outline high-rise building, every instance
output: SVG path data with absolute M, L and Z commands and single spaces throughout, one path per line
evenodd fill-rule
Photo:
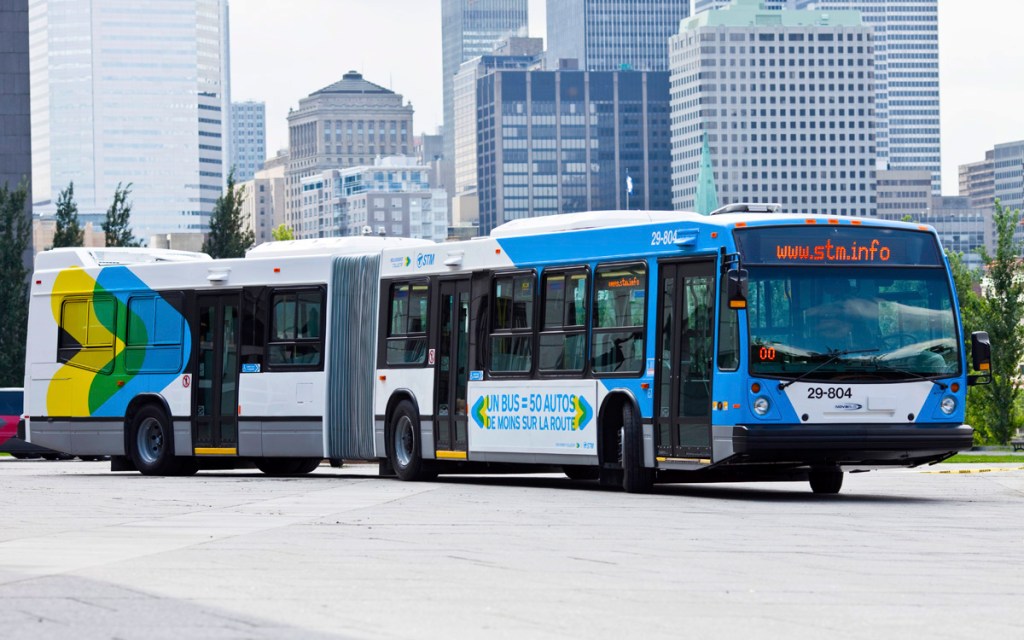
M 994 168 L 994 151 L 990 150 L 985 152 L 985 160 L 969 164 L 959 165 L 958 179 L 959 185 L 959 194 L 968 198 L 971 206 L 976 208 L 991 207 L 995 197 Z
M 595 71 L 629 69 L 645 71 L 662 71 L 668 69 L 668 38 L 677 32 L 680 20 L 689 16 L 689 2 L 684 0 L 547 0 L 547 26 L 548 68 L 557 68 L 559 59 L 578 59 L 580 69 Z
M 284 223 L 285 193 L 285 160 L 280 156 L 270 160 L 260 169 L 255 172 L 253 179 L 241 184 L 245 189 L 241 210 L 242 216 L 249 228 L 253 230 L 255 245 L 273 240 L 272 232 L 279 225 Z
M 302 179 L 303 205 L 303 221 L 319 220 L 314 226 L 327 230 L 323 237 L 364 235 L 368 234 L 418 238 L 440 241 L 446 239 L 448 218 L 446 193 L 440 189 L 431 189 L 429 182 L 430 167 L 413 157 L 394 156 L 376 159 L 373 165 L 328 170 Z
M 993 149 L 986 152 L 984 161 L 959 166 L 960 195 L 968 198 L 974 207 L 992 210 L 995 199 L 999 199 L 1004 208 L 1017 209 L 1024 209 L 1024 140 L 996 144 Z M 1016 234 L 1024 237 L 1024 230 Z
M 932 191 L 937 195 L 941 193 L 940 154 L 940 106 L 938 24 L 938 0 L 795 0 L 795 7 L 803 9 L 814 9 L 831 15 L 838 10 L 855 10 L 861 12 L 864 23 L 874 29 L 876 108 L 876 130 L 878 163 L 880 167 L 898 170 L 926 170 L 932 173 Z
M 413 106 L 404 102 L 403 96 L 366 80 L 357 71 L 350 71 L 340 80 L 301 99 L 298 108 L 289 112 L 289 155 L 286 172 L 287 203 L 285 223 L 292 228 L 296 238 L 330 237 L 331 229 L 324 225 L 322 218 L 305 218 L 307 209 L 303 207 L 302 179 L 332 169 L 370 165 L 377 156 L 408 155 L 412 153 Z
M 453 225 L 459 227 L 476 225 L 478 221 L 477 176 L 477 80 L 495 69 L 539 69 L 543 67 L 543 40 L 539 38 L 517 38 L 511 38 L 492 54 L 477 57 L 463 63 L 454 80 L 455 117 L 453 125 L 455 130 L 454 172 Z
M 101 213 L 110 205 L 117 184 L 132 183 L 132 227 L 136 236 L 144 239 L 154 234 L 203 232 L 225 181 L 230 110 L 227 0 L 158 0 L 143 3 L 126 0 L 29 0 L 31 46 L 33 197 L 41 214 L 51 210 L 59 192 L 73 182 L 75 198 L 82 214 Z
M 478 80 L 478 152 L 479 232 L 485 235 L 496 226 L 513 219 L 592 210 L 670 209 L 669 72 L 607 71 L 529 71 L 496 69 Z
M 251 180 L 266 160 L 266 140 L 265 103 L 255 101 L 231 102 L 230 168 L 234 170 L 235 181 L 239 183 Z
M 872 30 L 863 24 L 857 12 L 778 11 L 762 9 L 758 0 L 738 0 L 726 9 L 703 12 L 682 22 L 679 34 L 671 39 L 672 203 L 677 210 L 693 209 L 698 180 L 703 134 L 707 132 L 720 204 L 742 202 L 778 202 L 788 211 L 840 215 L 875 215 L 875 175 L 874 102 Z
M 491 52 L 499 41 L 511 35 L 526 36 L 528 24 L 528 0 L 442 0 L 442 62 L 443 84 L 444 152 L 442 176 L 450 180 L 454 178 L 455 136 L 454 78 L 463 62 Z M 454 184 L 444 184 L 450 196 L 454 194 Z
M 926 210 L 915 210 L 893 211 L 891 207 L 886 207 L 887 213 L 882 212 L 882 201 L 890 196 L 879 192 L 879 218 L 933 226 L 938 234 L 944 249 L 963 254 L 963 261 L 968 268 L 977 269 L 983 266 L 980 250 L 984 247 L 991 256 L 995 250 L 995 231 L 992 206 L 985 209 L 972 207 L 968 198 L 960 196 L 936 196 L 931 193 L 931 172 L 879 172 L 884 173 L 914 175 L 914 194 L 920 194 L 922 188 L 927 190 L 929 204 Z
M 0 41 L 3 45 L 3 53 L 0 59 L 0 188 L 7 187 L 13 191 L 24 181 L 30 186 L 32 175 L 29 77 L 29 24 L 27 0 L 14 0 L 0 5 Z M 30 264 L 32 253 L 31 244 L 23 257 L 26 265 Z M 26 217 L 30 216 L 31 206 L 31 196 L 26 201 Z
M 876 175 L 876 206 L 877 216 L 887 219 L 900 220 L 904 215 L 919 214 L 928 211 L 932 206 L 931 173 L 923 171 L 877 170 Z

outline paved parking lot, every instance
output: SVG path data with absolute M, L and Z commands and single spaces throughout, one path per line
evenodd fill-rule
M 4 638 L 275 638 L 676 637 L 909 638 L 1020 637 L 1024 585 L 1024 469 L 1005 464 L 934 467 L 929 471 L 989 468 L 985 473 L 874 472 L 849 476 L 839 496 L 814 496 L 804 483 L 663 486 L 650 496 L 615 493 L 556 476 L 450 478 L 424 485 L 376 478 L 376 467 L 321 468 L 306 479 L 272 479 L 252 471 L 206 472 L 190 478 L 154 478 L 108 471 L 108 462 L 0 460 L 0 593 Z

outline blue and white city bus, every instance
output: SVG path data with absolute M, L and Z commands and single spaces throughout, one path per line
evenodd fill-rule
M 55 417 L 29 394 L 29 436 L 50 447 L 89 442 L 90 422 L 101 421 L 107 440 L 87 452 L 129 457 L 142 472 L 201 468 L 204 457 L 253 462 L 277 474 L 308 472 L 318 458 L 375 460 L 403 480 L 424 480 L 439 474 L 507 469 L 540 471 L 559 466 L 566 474 L 641 493 L 657 482 L 808 478 L 815 493 L 839 492 L 844 471 L 935 463 L 971 445 L 973 432 L 963 421 L 967 385 L 985 381 L 989 363 L 987 335 L 972 335 L 975 375 L 968 375 L 955 294 L 937 235 L 928 227 L 869 219 L 783 214 L 766 205 L 742 205 L 708 216 L 679 212 L 594 212 L 512 221 L 483 238 L 447 243 L 274 242 L 254 249 L 245 260 L 207 261 L 189 269 L 178 263 L 126 267 L 183 317 L 181 338 L 165 336 L 152 346 L 164 379 L 147 387 L 141 426 L 138 383 L 106 415 Z M 38 361 L 83 358 L 78 342 L 61 352 L 56 335 L 58 302 L 33 300 L 33 313 L 50 316 L 31 331 L 54 333 L 42 351 L 31 347 L 26 384 L 65 378 Z M 156 402 L 166 395 L 210 393 L 181 386 L 192 376 L 233 401 L 206 408 L 229 435 L 210 434 L 210 417 L 192 415 L 184 395 L 172 409 Z M 188 353 L 166 360 L 169 344 L 201 351 L 203 334 L 219 336 L 209 348 L 234 355 L 212 373 Z M 114 364 L 83 360 L 91 375 L 119 373 L 120 328 L 133 326 L 129 301 L 124 321 L 111 320 Z M 205 299 L 232 310 L 232 332 L 219 331 L 225 312 L 202 315 Z M 132 385 L 109 380 L 92 384 L 113 396 Z M 312 309 L 318 314 L 316 331 L 294 329 Z

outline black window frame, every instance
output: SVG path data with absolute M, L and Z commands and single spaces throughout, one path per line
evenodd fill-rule
M 114 372 L 116 355 L 115 350 L 118 334 L 117 327 L 118 319 L 118 301 L 113 295 L 101 294 L 94 295 L 80 295 L 66 296 L 61 300 L 60 317 L 57 345 L 57 362 L 70 366 L 104 375 L 110 375 Z M 95 314 L 94 310 L 97 302 L 109 302 L 112 306 L 114 330 L 110 332 L 111 338 L 109 344 L 68 344 L 69 339 L 73 340 L 71 334 L 64 329 L 66 310 L 69 303 L 84 303 L 86 307 L 86 319 Z M 108 352 L 109 356 L 106 364 L 101 368 L 90 367 L 78 362 L 72 362 L 75 356 L 81 353 L 98 353 L 102 351 Z
M 590 357 L 587 365 L 594 378 L 640 378 L 645 374 L 646 354 L 649 347 L 648 322 L 652 268 L 644 259 L 617 262 L 597 263 L 594 268 L 591 289 L 591 314 L 588 346 Z M 643 325 L 623 325 L 612 327 L 599 327 L 598 319 L 599 307 L 597 290 L 600 271 L 608 269 L 626 269 L 638 267 L 643 269 L 644 284 Z M 600 371 L 595 364 L 595 337 L 600 334 L 623 333 L 628 331 L 635 334 L 639 332 L 642 343 L 642 352 L 640 356 L 633 355 L 639 365 L 635 371 L 623 370 Z
M 486 348 L 485 366 L 488 377 L 503 378 L 528 378 L 533 376 L 537 366 L 536 351 L 537 347 L 538 305 L 537 289 L 539 280 L 537 269 L 526 269 L 506 270 L 492 272 L 490 276 L 488 313 L 489 321 Z M 500 328 L 496 326 L 498 319 L 497 307 L 498 303 L 497 288 L 498 280 L 508 278 L 513 279 L 513 307 L 515 303 L 514 290 L 515 279 L 528 276 L 532 283 L 532 305 L 529 317 L 530 326 L 526 328 Z M 529 367 L 522 370 L 497 370 L 493 368 L 494 360 L 494 339 L 503 338 L 525 338 L 529 349 Z
M 590 265 L 569 265 L 544 269 L 540 276 L 540 305 L 537 313 L 538 319 L 536 330 L 536 369 L 538 377 L 547 378 L 565 378 L 578 379 L 586 376 L 590 368 L 590 344 L 591 310 L 593 290 L 593 275 Z M 563 307 L 562 312 L 563 324 L 555 328 L 547 328 L 548 288 L 547 284 L 549 276 L 571 278 L 575 275 L 583 275 L 585 279 L 585 297 L 583 303 L 583 325 L 565 325 L 567 298 L 563 298 Z M 547 369 L 542 367 L 542 342 L 545 336 L 563 336 L 563 346 L 565 338 L 576 333 L 583 336 L 583 357 L 580 369 Z
M 266 372 L 324 371 L 326 356 L 326 339 L 325 335 L 327 308 L 326 285 L 307 286 L 286 286 L 269 288 L 268 293 L 265 323 L 264 359 Z M 295 337 L 291 339 L 276 339 L 275 334 L 276 321 L 275 306 L 277 297 L 291 295 L 296 297 L 295 313 L 299 314 L 298 293 L 317 292 L 320 298 L 320 314 L 318 326 L 318 336 L 314 338 L 299 338 L 297 330 L 299 326 L 297 316 L 294 320 Z M 302 345 L 317 345 L 320 356 L 317 363 L 295 363 L 275 362 L 272 358 L 273 347 L 283 345 L 291 345 L 295 347 Z
M 386 296 L 382 305 L 381 342 L 379 357 L 381 368 L 423 368 L 429 366 L 428 357 L 430 338 L 431 314 L 432 310 L 431 299 L 433 292 L 433 282 L 429 277 L 388 281 L 385 285 Z M 407 306 L 405 317 L 406 333 L 393 333 L 392 320 L 395 291 L 403 287 L 423 286 L 426 288 L 424 296 L 427 305 L 422 324 L 422 331 L 409 332 L 408 328 L 411 309 L 411 305 Z M 415 361 L 390 362 L 389 357 L 389 344 L 400 342 L 416 341 L 421 346 L 421 356 Z M 407 348 L 402 352 L 408 352 Z

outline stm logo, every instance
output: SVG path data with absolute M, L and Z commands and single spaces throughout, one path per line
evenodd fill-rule
M 433 266 L 435 261 L 435 254 L 424 254 L 420 253 L 422 254 L 418 254 L 416 258 L 417 268 L 423 268 L 429 266 Z

